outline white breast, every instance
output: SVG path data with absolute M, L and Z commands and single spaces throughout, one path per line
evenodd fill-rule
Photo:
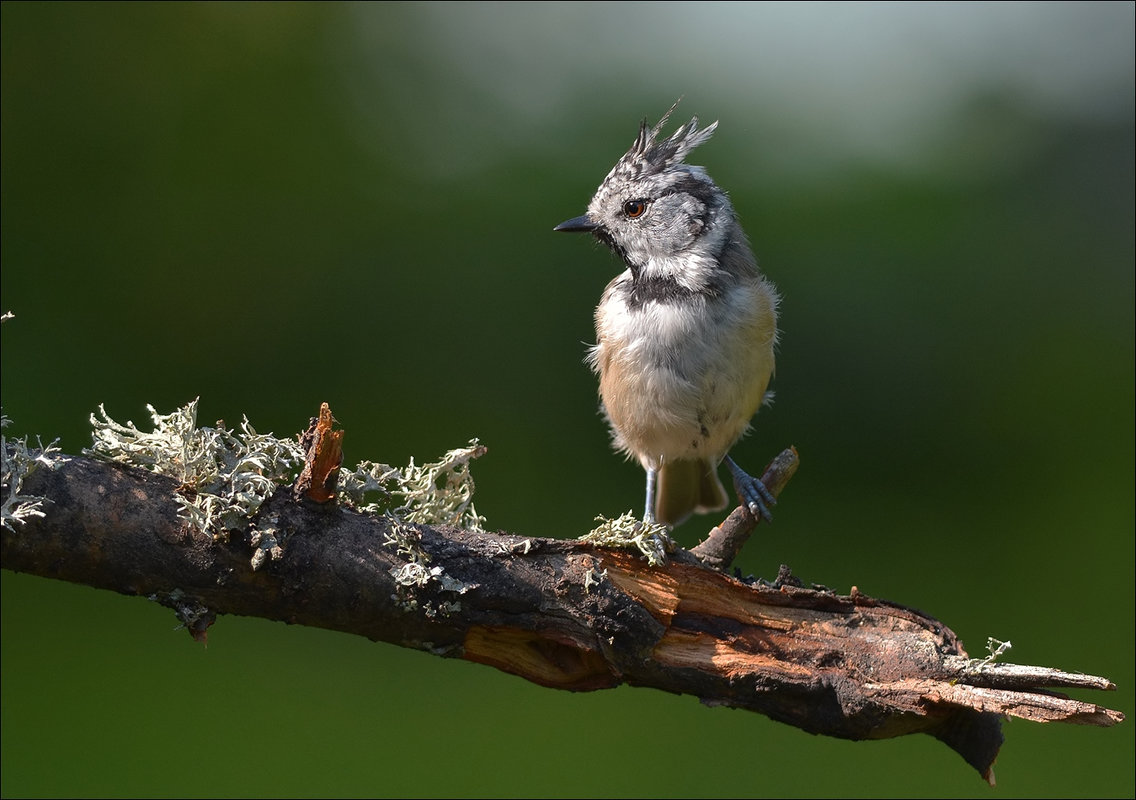
M 600 376 L 600 391 L 617 447 L 636 457 L 645 467 L 658 467 L 671 460 L 705 458 L 716 464 L 743 433 L 760 404 L 773 370 L 773 349 L 776 332 L 776 296 L 771 286 L 760 277 L 737 284 L 718 299 L 697 294 L 692 298 L 628 305 L 631 274 L 626 272 L 610 283 L 596 312 L 597 344 L 588 359 Z

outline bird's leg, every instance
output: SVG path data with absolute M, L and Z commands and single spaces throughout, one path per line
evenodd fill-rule
M 655 520 L 654 510 L 657 469 L 648 467 L 646 470 L 646 496 L 645 509 L 643 518 L 644 522 L 653 524 Z
M 755 518 L 762 518 L 767 522 L 771 522 L 771 516 L 770 507 L 776 504 L 776 499 L 765 486 L 760 479 L 752 477 L 743 470 L 727 455 L 724 459 L 732 474 L 735 488 L 740 501 L 746 506 Z

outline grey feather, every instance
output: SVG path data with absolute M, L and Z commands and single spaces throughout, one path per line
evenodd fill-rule
M 560 229 L 592 232 L 621 258 L 628 269 L 610 282 L 596 310 L 597 343 L 588 359 L 600 377 L 600 393 L 616 447 L 639 460 L 651 475 L 659 470 L 659 504 L 647 513 L 674 525 L 692 511 L 720 508 L 724 495 L 714 471 L 759 408 L 773 370 L 778 295 L 760 271 L 727 195 L 701 167 L 685 164 L 686 157 L 715 133 L 717 122 L 699 130 L 696 116 L 665 139 L 658 138 L 674 107 L 654 126 L 643 123 L 630 150 L 618 160 L 590 201 L 586 215 Z

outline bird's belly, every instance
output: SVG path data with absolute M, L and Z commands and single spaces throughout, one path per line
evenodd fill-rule
M 629 370 L 600 385 L 605 410 L 615 433 L 618 446 L 634 455 L 648 466 L 658 466 L 667 461 L 694 459 L 719 459 L 742 434 L 760 402 L 761 393 L 756 393 L 756 402 L 750 402 L 735 386 L 709 393 L 696 392 L 678 376 L 657 370 L 645 375 Z
M 772 319 L 769 336 L 754 338 L 755 320 L 724 326 L 719 319 L 705 331 L 698 329 L 699 318 L 674 314 L 667 318 L 665 307 L 652 315 L 629 315 L 600 330 L 599 344 L 593 357 L 600 375 L 600 391 L 617 447 L 636 457 L 645 467 L 656 467 L 673 460 L 707 459 L 716 464 L 746 429 L 762 400 L 773 368 Z

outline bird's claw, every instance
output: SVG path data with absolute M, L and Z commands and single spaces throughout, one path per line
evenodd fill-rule
M 765 486 L 760 479 L 746 476 L 748 480 L 744 482 L 737 482 L 736 488 L 740 497 L 754 517 L 759 517 L 768 523 L 772 521 L 770 507 L 776 504 L 776 500 Z
M 727 457 L 726 461 L 733 475 L 735 488 L 739 499 L 747 508 L 754 517 L 762 519 L 767 523 L 772 522 L 771 507 L 777 504 L 777 500 L 760 479 L 751 476 L 742 470 L 731 458 Z

